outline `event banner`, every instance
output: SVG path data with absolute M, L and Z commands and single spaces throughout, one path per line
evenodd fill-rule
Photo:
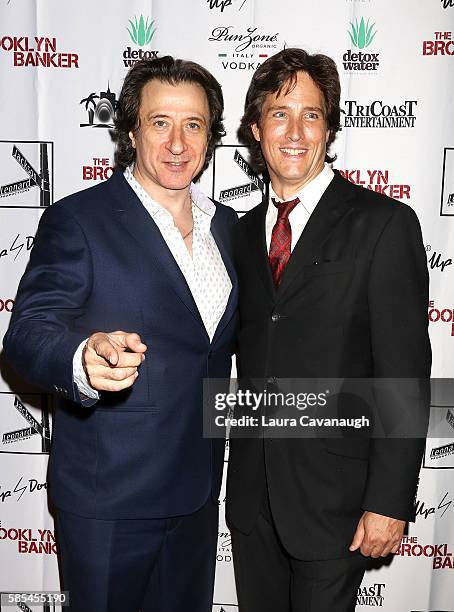
M 341 130 L 331 149 L 337 156 L 333 165 L 348 181 L 392 198 L 395 206 L 408 205 L 416 212 L 421 224 L 430 278 L 430 296 L 427 313 L 433 356 L 432 410 L 416 501 L 416 521 L 410 525 L 395 556 L 372 561 L 357 595 L 357 611 L 380 607 L 387 612 L 454 612 L 454 390 L 449 381 L 454 371 L 454 121 L 452 98 L 454 87 L 454 0 L 298 0 L 132 0 L 127 3 L 80 0 L 0 0 L 0 336 L 6 333 L 18 286 L 33 247 L 36 229 L 43 211 L 65 196 L 107 181 L 114 169 L 114 150 L 111 132 L 124 75 L 138 60 L 169 54 L 201 63 L 219 79 L 224 93 L 226 133 L 200 183 L 205 193 L 243 215 L 263 200 L 264 178 L 252 171 L 247 149 L 236 136 L 251 75 L 267 58 L 287 47 L 300 47 L 312 53 L 323 53 L 335 59 L 341 80 Z M 52 438 L 53 397 L 27 386 L 0 356 L 0 595 L 22 592 L 60 591 L 53 515 L 47 499 L 47 466 Z M 237 611 L 230 533 L 224 519 L 225 481 L 221 492 L 214 612 Z M 20 602 L 0 610 L 61 610 L 61 599 L 30 605 Z M 230 454 L 226 441 L 225 468 Z M 190 564 L 191 550 L 185 551 Z

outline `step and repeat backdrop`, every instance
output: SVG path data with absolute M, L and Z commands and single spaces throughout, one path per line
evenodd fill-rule
M 417 500 L 417 516 L 394 559 L 372 565 L 358 593 L 357 610 L 379 607 L 388 612 L 419 612 L 454 611 L 454 390 L 449 380 L 454 374 L 454 0 L 131 0 L 127 3 L 80 0 L 0 0 L 0 337 L 6 332 L 18 282 L 28 261 L 41 212 L 62 197 L 108 179 L 113 170 L 113 145 L 109 134 L 121 85 L 128 68 L 141 58 L 169 54 L 198 61 L 214 73 L 224 88 L 226 134 L 200 184 L 209 195 L 243 213 L 260 202 L 262 182 L 248 166 L 246 149 L 237 143 L 236 133 L 250 77 L 263 60 L 289 45 L 332 56 L 337 62 L 342 86 L 342 130 L 332 149 L 338 154 L 334 166 L 349 180 L 414 207 L 422 224 L 431 282 L 428 318 L 433 350 L 433 377 L 439 379 L 433 389 L 430 433 L 422 465 Z M 0 388 L 0 592 L 59 590 L 53 519 L 48 507 L 46 471 L 52 435 L 52 398 L 29 388 L 1 362 Z M 224 493 L 221 504 L 214 611 L 237 611 L 233 574 L 230 534 L 223 519 Z

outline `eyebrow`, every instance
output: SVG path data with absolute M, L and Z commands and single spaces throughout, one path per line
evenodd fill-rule
M 145 120 L 148 122 L 154 119 L 170 119 L 172 118 L 168 115 L 164 113 L 154 112 L 156 113 L 150 112 L 147 116 L 146 114 Z M 198 121 L 203 123 L 206 124 L 206 121 L 204 117 L 195 115 L 196 116 L 190 116 L 185 118 L 185 120 L 190 121 Z
M 291 107 L 290 106 L 284 105 L 274 105 L 270 107 L 269 106 L 268 112 L 272 111 L 283 110 L 287 110 Z M 324 110 L 322 108 L 318 107 L 304 107 L 303 110 L 306 111 L 316 111 L 321 113 L 324 114 Z

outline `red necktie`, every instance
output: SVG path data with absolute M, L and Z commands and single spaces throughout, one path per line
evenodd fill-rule
M 277 202 L 272 198 L 273 204 L 278 208 L 278 217 L 272 231 L 269 255 L 269 260 L 275 287 L 278 288 L 281 281 L 281 277 L 291 255 L 291 238 L 292 236 L 290 223 L 288 217 L 290 213 L 300 201 L 299 198 L 285 202 Z

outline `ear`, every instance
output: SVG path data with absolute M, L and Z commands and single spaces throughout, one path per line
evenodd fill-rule
M 258 125 L 255 123 L 250 125 L 251 130 L 256 141 L 260 142 L 260 131 Z
M 328 141 L 330 136 L 330 130 L 327 130 L 326 133 L 325 139 L 325 143 L 326 145 Z
M 133 148 L 136 148 L 135 138 L 133 133 L 131 130 L 128 134 L 132 144 Z

